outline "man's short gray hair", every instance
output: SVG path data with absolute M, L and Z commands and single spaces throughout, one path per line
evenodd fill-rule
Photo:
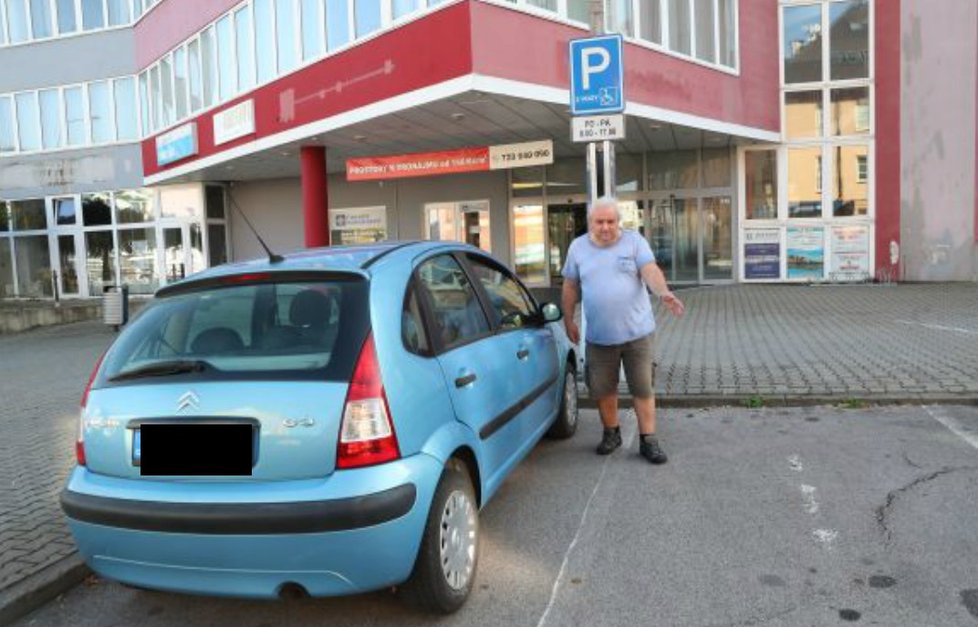
M 587 213 L 589 218 L 595 210 L 600 208 L 609 207 L 614 209 L 619 220 L 621 219 L 621 212 L 616 198 L 608 195 L 597 198 L 589 207 Z

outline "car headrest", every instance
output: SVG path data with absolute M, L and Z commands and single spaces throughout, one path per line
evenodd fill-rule
M 293 299 L 290 306 L 289 319 L 291 324 L 298 327 L 326 327 L 329 321 L 332 308 L 332 297 L 313 289 L 307 289 L 297 294 Z
M 198 334 L 191 343 L 191 349 L 194 353 L 203 354 L 213 354 L 241 350 L 244 346 L 240 335 L 232 329 L 225 327 L 214 327 L 206 330 Z

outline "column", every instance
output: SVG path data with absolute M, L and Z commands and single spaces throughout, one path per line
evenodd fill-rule
M 326 166 L 326 151 L 324 146 L 303 146 L 300 150 L 302 196 L 304 226 L 304 245 L 308 248 L 326 246 L 330 245 L 327 206 L 328 208 L 328 192 Z

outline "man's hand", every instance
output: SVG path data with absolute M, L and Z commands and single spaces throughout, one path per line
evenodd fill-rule
M 661 300 L 671 313 L 678 318 L 683 316 L 685 309 L 683 302 L 671 292 L 667 292 L 661 296 Z
M 569 341 L 576 345 L 580 340 L 580 334 L 578 325 L 569 317 L 565 317 L 565 327 Z

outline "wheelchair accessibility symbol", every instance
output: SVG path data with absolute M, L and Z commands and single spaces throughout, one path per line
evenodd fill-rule
M 614 106 L 619 103 L 618 96 L 618 87 L 604 87 L 599 90 L 599 101 L 601 106 Z

